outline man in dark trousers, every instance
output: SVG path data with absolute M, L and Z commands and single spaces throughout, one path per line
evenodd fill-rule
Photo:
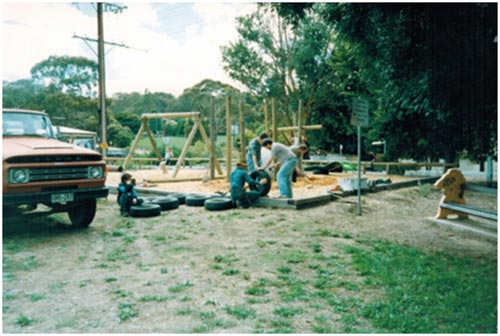
M 264 178 L 258 182 L 252 179 L 247 172 L 248 165 L 244 162 L 239 162 L 234 170 L 230 173 L 230 190 L 231 198 L 233 201 L 233 206 L 236 207 L 240 206 L 244 208 L 248 208 L 251 204 L 251 201 L 255 198 L 251 193 L 245 191 L 245 182 L 252 186 L 256 187 L 260 184 L 266 184 L 268 179 Z
M 249 144 L 248 151 L 246 157 L 246 162 L 249 168 L 250 172 L 261 169 L 262 164 L 261 157 L 261 153 L 262 141 L 268 137 L 267 133 L 262 133 L 257 137 L 252 140 Z

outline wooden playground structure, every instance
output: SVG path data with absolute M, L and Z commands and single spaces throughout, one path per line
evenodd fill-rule
M 188 136 L 180 155 L 176 160 L 176 165 L 171 178 L 165 180 L 165 182 L 177 180 L 177 175 L 182 165 L 189 160 L 186 156 L 196 133 L 199 131 L 206 147 L 209 157 L 208 159 L 210 175 L 209 179 L 222 178 L 226 177 L 228 181 L 233 162 L 231 145 L 226 146 L 226 159 L 217 159 L 215 152 L 215 131 L 214 123 L 215 116 L 212 108 L 210 115 L 210 138 L 207 134 L 202 124 L 200 112 L 175 112 L 147 113 L 141 115 L 141 125 L 130 148 L 128 155 L 125 158 L 121 167 L 125 171 L 132 161 L 140 160 L 138 158 L 134 158 L 134 154 L 140 141 L 145 133 L 146 133 L 151 143 L 152 148 L 156 158 L 142 158 L 141 161 L 154 161 L 161 162 L 162 156 L 158 149 L 152 133 L 149 127 L 149 120 L 164 119 L 184 118 L 193 120 L 193 126 Z M 271 136 L 280 132 L 296 133 L 297 138 L 301 139 L 305 130 L 318 130 L 322 128 L 322 125 L 303 125 L 302 108 L 302 104 L 300 101 L 297 116 L 297 126 L 278 127 L 276 101 L 274 98 L 272 101 L 271 127 L 269 121 L 268 103 L 264 104 L 264 123 L 266 132 Z M 239 160 L 244 160 L 246 149 L 244 135 L 244 122 L 242 106 L 240 102 L 239 109 L 239 133 L 240 137 Z M 226 97 L 226 144 L 232 144 L 231 123 L 231 97 Z M 219 161 L 226 161 L 226 174 L 224 174 Z M 208 160 L 205 158 L 196 158 L 196 160 Z M 220 176 L 215 177 L 215 169 Z M 110 159 L 114 161 L 118 161 L 121 159 Z
M 210 124 L 210 136 L 205 130 L 202 123 L 202 117 L 200 112 L 175 112 L 147 113 L 141 115 L 141 125 L 130 148 L 128 155 L 124 158 L 105 158 L 109 161 L 122 161 L 121 170 L 127 170 L 132 162 L 153 162 L 157 164 L 161 162 L 163 156 L 159 151 L 149 125 L 149 120 L 182 118 L 193 120 L 192 128 L 178 158 L 172 159 L 176 164 L 171 177 L 155 182 L 171 182 L 194 181 L 206 179 L 212 180 L 226 178 L 229 182 L 229 175 L 236 160 L 244 160 L 246 149 L 244 133 L 245 127 L 243 109 L 240 101 L 239 108 L 239 129 L 240 145 L 238 151 L 240 156 L 233 159 L 232 146 L 226 145 L 226 158 L 217 158 L 215 151 L 216 143 L 215 114 L 212 108 L 209 116 Z M 264 130 L 271 137 L 278 139 L 273 135 L 280 135 L 287 143 L 294 136 L 301 140 L 305 131 L 321 130 L 323 125 L 303 125 L 303 113 L 302 102 L 299 102 L 299 107 L 296 115 L 295 126 L 286 126 L 278 127 L 276 100 L 272 98 L 270 113 L 267 102 L 263 105 L 264 119 Z M 413 167 L 418 168 L 424 167 L 428 169 L 435 167 L 443 167 L 443 174 L 449 168 L 456 167 L 457 163 L 426 162 L 420 163 L 392 162 L 361 162 L 361 169 L 364 175 L 366 168 L 376 166 L 385 168 L 388 175 L 395 170 L 399 171 Z M 194 178 L 178 177 L 179 170 L 187 163 L 191 166 L 192 161 L 208 162 L 208 175 L 202 178 L 198 177 Z M 195 136 L 199 130 L 209 157 L 186 158 L 187 154 Z M 145 132 L 155 153 L 155 158 L 138 158 L 134 157 L 135 152 Z M 226 124 L 226 144 L 233 144 L 231 129 L 232 123 L 231 97 L 227 97 L 225 118 Z M 308 160 L 307 162 L 312 164 L 319 163 L 327 163 L 327 161 L 318 161 Z M 222 168 L 220 162 L 225 162 L 225 173 Z

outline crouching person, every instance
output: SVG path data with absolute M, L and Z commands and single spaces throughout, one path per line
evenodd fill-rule
M 129 216 L 131 206 L 136 205 L 142 203 L 138 198 L 135 188 L 134 184 L 134 180 L 132 179 L 132 175 L 128 173 L 124 173 L 121 178 L 121 182 L 118 187 L 118 198 L 117 200 L 120 206 L 120 212 L 122 216 Z
M 258 181 L 252 179 L 247 172 L 248 166 L 246 162 L 239 162 L 234 170 L 230 173 L 230 192 L 234 207 L 241 207 L 246 208 L 250 207 L 252 201 L 258 198 L 258 192 L 253 191 L 247 192 L 245 190 L 245 183 L 247 183 L 251 186 L 255 187 L 261 184 L 267 184 L 267 179 L 263 179 L 258 182 Z

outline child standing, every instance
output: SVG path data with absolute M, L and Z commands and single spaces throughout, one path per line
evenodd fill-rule
M 120 206 L 120 212 L 122 216 L 129 216 L 130 206 L 138 204 L 138 200 L 137 195 L 131 174 L 125 172 L 121 177 L 121 182 L 118 187 L 118 202 Z

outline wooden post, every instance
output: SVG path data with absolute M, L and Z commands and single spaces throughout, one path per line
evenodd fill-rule
M 239 106 L 239 110 L 240 138 L 240 153 L 239 157 L 240 161 L 244 161 L 245 159 L 245 126 L 243 116 L 243 114 L 242 103 L 240 99 Z
M 210 159 L 209 167 L 210 175 L 210 180 L 214 180 L 215 176 L 215 171 L 214 167 L 215 163 L 215 153 L 216 133 L 215 118 L 214 99 L 215 98 L 211 97 L 210 102 L 210 144 L 211 150 L 209 151 Z
M 299 145 L 302 144 L 302 123 L 303 125 L 302 116 L 302 100 L 299 100 L 298 112 L 297 127 L 298 127 L 297 134 L 298 143 Z M 301 154 L 298 159 L 298 166 L 302 173 L 304 173 L 303 167 L 302 156 Z
M 231 98 L 229 95 L 226 99 L 226 176 L 228 183 L 230 179 L 230 173 L 232 169 L 232 134 L 231 107 Z
M 195 122 L 206 145 L 208 151 L 210 154 L 213 150 L 211 146 L 210 141 L 207 135 L 201 122 L 201 118 L 199 116 L 195 118 Z M 214 154 L 215 161 L 214 159 L 215 167 L 220 175 L 224 175 L 221 168 Z
M 276 99 L 274 98 L 272 98 L 272 135 L 273 141 L 278 141 L 278 128 L 276 116 Z
M 273 142 L 277 142 L 278 140 L 278 128 L 276 114 L 276 99 L 274 98 L 272 98 L 272 136 Z M 273 175 L 272 177 L 275 182 L 277 179 L 277 172 L 279 172 L 275 169 L 273 169 Z
M 177 161 L 176 165 L 172 178 L 175 178 L 185 157 L 191 143 L 196 133 L 198 126 L 199 125 L 195 122 L 191 131 L 182 150 L 180 155 Z
M 128 154 L 123 164 L 123 170 L 127 169 L 130 162 L 133 154 L 140 140 L 145 129 L 145 124 L 147 121 L 147 119 L 142 119 L 141 125 L 132 144 Z
M 264 102 L 264 109 L 265 125 L 265 131 L 269 136 L 269 130 L 270 132 L 269 125 L 269 115 L 268 106 L 268 102 L 267 98 Z
M 155 154 L 159 161 L 163 160 L 162 159 L 162 157 L 158 150 L 154 139 L 153 134 L 152 134 L 147 121 L 145 121 L 144 126 L 146 132 L 152 145 L 153 150 Z

